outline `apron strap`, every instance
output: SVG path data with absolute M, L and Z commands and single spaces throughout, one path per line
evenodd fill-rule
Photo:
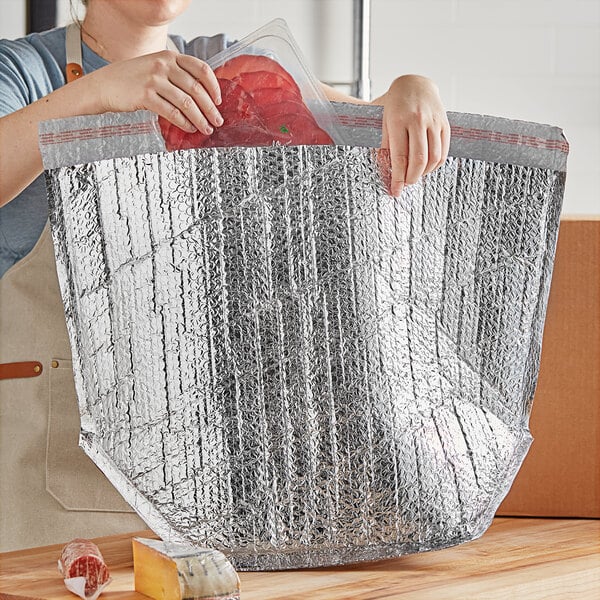
M 66 64 L 65 72 L 67 84 L 83 76 L 81 41 L 81 32 L 78 23 L 71 23 L 66 28 L 65 51 L 66 49 Z
M 7 363 L 0 364 L 0 380 L 9 379 L 35 377 L 40 376 L 43 370 L 43 365 L 38 361 L 23 361 L 19 362 Z
M 83 66 L 81 43 L 81 31 L 78 23 L 72 22 L 66 28 L 65 48 L 66 52 L 66 65 L 65 70 L 66 82 L 69 83 L 83 76 Z M 179 54 L 179 50 L 171 38 L 168 37 L 166 48 Z

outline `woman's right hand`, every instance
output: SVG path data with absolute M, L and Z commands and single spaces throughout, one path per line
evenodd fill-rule
M 82 78 L 93 90 L 100 105 L 98 112 L 122 112 L 146 109 L 155 112 L 183 130 L 194 132 L 198 130 L 206 134 L 212 134 L 214 128 L 219 126 L 224 122 L 216 106 L 221 103 L 220 89 L 216 76 L 207 63 L 195 57 L 166 50 L 123 61 L 112 63 Z

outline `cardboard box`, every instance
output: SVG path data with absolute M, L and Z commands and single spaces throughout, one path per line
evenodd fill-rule
M 564 218 L 561 222 L 543 340 L 540 374 L 534 400 L 530 424 L 534 442 L 510 491 L 498 511 L 498 515 L 564 517 L 600 517 L 600 217 L 582 218 Z

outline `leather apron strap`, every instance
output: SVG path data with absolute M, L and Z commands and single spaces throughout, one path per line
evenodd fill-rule
M 72 23 L 66 27 L 65 36 L 66 65 L 65 70 L 66 83 L 68 83 L 83 76 L 81 40 L 81 32 L 78 23 Z M 43 370 L 43 365 L 38 361 L 17 361 L 19 362 L 0 363 L 0 380 L 26 378 L 40 376 Z
M 16 378 L 35 377 L 41 375 L 43 368 L 42 362 L 34 361 L 20 361 L 18 362 L 4 363 L 0 364 L 0 379 L 9 379 Z
M 81 31 L 78 23 L 71 23 L 66 28 L 65 39 L 66 61 L 65 74 L 67 84 L 83 76 L 83 65 L 81 43 Z

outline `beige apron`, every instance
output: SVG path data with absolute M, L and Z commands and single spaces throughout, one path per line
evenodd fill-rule
M 64 542 L 76 537 L 92 537 L 145 529 L 146 525 L 130 508 L 102 473 L 78 446 L 79 414 L 74 387 L 70 348 L 56 272 L 51 236 L 47 225 L 31 253 L 13 266 L 0 280 L 0 364 L 21 361 L 40 361 L 42 369 L 33 376 L 0 380 L 0 551 Z
M 140 530 L 148 527 L 131 509 L 102 473 L 78 446 L 80 423 L 73 378 L 70 348 L 56 271 L 51 235 L 47 224 L 38 242 L 30 253 L 5 273 L 0 282 L 0 552 L 67 541 L 75 537 L 92 537 Z M 67 62 L 81 64 L 81 46 L 79 29 L 68 32 Z M 81 75 L 81 69 L 72 76 L 68 75 L 68 81 Z

